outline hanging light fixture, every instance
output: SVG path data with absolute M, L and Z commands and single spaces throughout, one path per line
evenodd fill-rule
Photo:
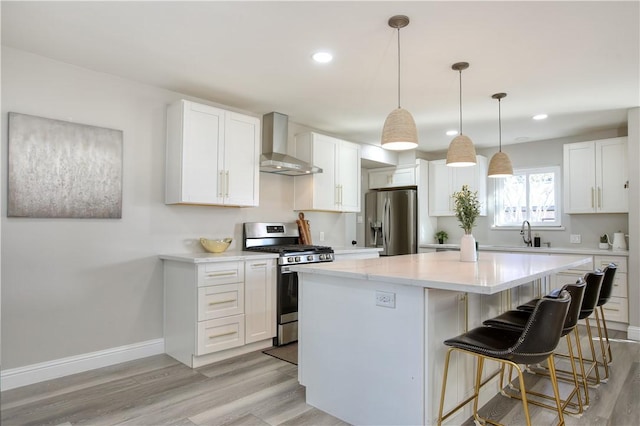
M 383 148 L 391 150 L 407 150 L 416 148 L 418 144 L 417 130 L 415 122 L 410 112 L 400 107 L 400 28 L 406 27 L 409 23 L 409 17 L 402 15 L 397 15 L 390 18 L 388 22 L 389 26 L 397 29 L 398 51 L 398 108 L 391 112 L 386 119 L 383 127 L 381 144 Z
M 495 178 L 501 178 L 511 176 L 513 175 L 513 169 L 511 161 L 507 155 L 501 151 L 501 99 L 508 95 L 505 93 L 496 93 L 491 97 L 498 100 L 499 114 L 499 152 L 493 155 L 490 161 L 488 171 L 488 177 Z
M 452 69 L 459 72 L 460 102 L 459 100 L 460 118 L 460 130 L 458 135 L 450 143 L 447 153 L 446 165 L 453 167 L 463 167 L 476 165 L 476 155 L 475 148 L 471 139 L 462 133 L 462 76 L 461 78 L 462 70 L 469 68 L 469 63 L 465 62 L 460 62 L 452 65 Z

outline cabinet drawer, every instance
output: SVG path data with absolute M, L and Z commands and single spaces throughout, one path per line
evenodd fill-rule
M 612 297 L 628 298 L 627 273 L 620 273 L 619 274 L 617 270 L 614 277 L 612 293 Z
M 626 298 L 611 297 L 611 298 L 603 307 L 606 322 L 607 321 L 613 321 L 627 323 L 628 321 L 628 302 Z
M 217 318 L 225 317 L 244 313 L 244 285 L 241 283 L 233 283 L 231 284 L 226 284 L 203 287 L 198 288 L 198 321 L 202 321 Z
M 202 355 L 222 350 L 244 345 L 244 333 L 245 325 L 244 314 L 234 316 L 200 322 L 198 324 L 197 349 L 196 355 Z
M 243 262 L 239 262 L 228 262 L 199 265 L 198 270 L 198 287 L 208 286 L 222 284 L 244 282 L 244 269 Z
M 596 267 L 601 269 L 605 267 L 610 263 L 613 263 L 617 265 L 617 270 L 616 275 L 619 273 L 627 273 L 627 258 L 623 256 L 595 256 L 594 258 Z

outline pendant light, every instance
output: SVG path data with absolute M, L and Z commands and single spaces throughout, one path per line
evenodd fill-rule
M 513 175 L 513 169 L 511 161 L 507 155 L 501 151 L 501 99 L 508 95 L 505 93 L 496 93 L 491 97 L 498 100 L 499 114 L 499 152 L 493 155 L 490 161 L 488 171 L 488 177 L 495 178 L 499 178 L 508 177 Z
M 475 148 L 471 139 L 462 133 L 462 70 L 469 68 L 469 63 L 465 62 L 460 62 L 452 65 L 452 69 L 459 72 L 460 102 L 459 100 L 460 118 L 460 130 L 458 135 L 450 143 L 447 153 L 446 165 L 453 167 L 464 167 L 477 165 Z
M 400 28 L 406 27 L 409 23 L 409 17 L 402 15 L 397 15 L 390 18 L 388 22 L 389 26 L 397 29 L 398 51 L 398 108 L 391 112 L 386 119 L 383 127 L 381 144 L 383 148 L 396 151 L 413 149 L 418 146 L 417 127 L 410 112 L 400 107 Z

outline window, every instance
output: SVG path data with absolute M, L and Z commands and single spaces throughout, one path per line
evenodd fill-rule
M 542 226 L 557 227 L 561 226 L 560 185 L 560 167 L 547 167 L 543 168 L 515 170 L 513 176 L 495 180 L 495 212 L 494 223 L 496 227 L 520 226 L 524 220 L 528 220 L 532 226 Z

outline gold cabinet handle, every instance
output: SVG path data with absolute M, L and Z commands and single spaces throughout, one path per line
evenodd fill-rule
M 595 190 L 592 186 L 591 191 L 591 204 L 592 208 L 595 208 Z
M 598 208 L 601 208 L 602 206 L 602 196 L 601 189 L 599 186 L 597 190 L 598 192 Z
M 228 198 L 229 196 L 229 171 L 227 170 L 225 174 L 225 198 Z
M 208 278 L 221 277 L 229 276 L 233 276 L 237 275 L 237 272 L 235 271 L 222 271 L 224 272 L 220 272 L 210 273 L 206 275 Z
M 620 309 L 604 308 L 605 311 L 609 311 L 618 312 L 620 311 Z
M 232 332 L 228 332 L 214 335 L 208 336 L 209 339 L 214 339 L 216 338 L 225 336 L 230 335 L 237 334 L 237 332 L 235 331 L 230 331 Z
M 251 264 L 252 269 L 253 268 L 266 266 L 267 265 L 266 261 L 265 263 L 259 263 Z
M 227 303 L 230 302 L 234 302 L 238 300 L 234 298 L 235 299 L 229 299 L 218 301 L 213 302 L 209 302 L 209 306 L 210 306 Z

